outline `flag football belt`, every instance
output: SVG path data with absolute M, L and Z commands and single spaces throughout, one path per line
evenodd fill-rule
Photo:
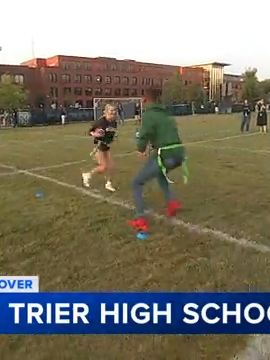
M 158 164 L 163 174 L 168 182 L 169 183 L 174 183 L 174 181 L 170 180 L 167 175 L 167 171 L 166 167 L 165 167 L 161 156 L 161 152 L 164 150 L 170 150 L 178 148 L 183 147 L 183 144 L 171 144 L 173 145 L 169 145 L 158 148 L 157 154 L 158 156 L 157 158 Z M 189 170 L 187 164 L 187 157 L 185 156 L 182 164 L 183 174 L 183 178 L 184 184 L 187 184 L 188 183 L 189 175 Z

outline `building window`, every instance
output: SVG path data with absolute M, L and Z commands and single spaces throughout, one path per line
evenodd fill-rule
M 119 76 L 115 76 L 114 79 L 114 83 L 116 84 L 120 84 L 121 81 Z
M 143 88 L 141 91 L 141 95 L 144 96 L 145 94 L 145 92 Z
M 151 86 L 152 84 L 152 79 L 151 78 L 147 78 L 147 86 Z
M 56 87 L 51 87 L 50 90 L 50 96 L 54 98 L 57 98 L 58 96 L 58 88 Z
M 127 77 L 123 77 L 123 83 L 124 85 L 128 85 L 129 83 L 129 78 Z
M 99 96 L 102 95 L 102 89 L 100 88 L 96 88 L 95 91 L 95 95 Z
M 147 78 L 143 77 L 141 81 L 141 84 L 144 85 L 142 86 L 147 85 Z
M 132 65 L 128 65 L 128 71 L 133 71 L 134 70 L 134 66 Z
M 71 95 L 71 88 L 69 87 L 64 87 L 63 90 L 63 94 L 64 96 L 69 95 Z
M 159 86 L 159 80 L 157 79 L 153 79 L 153 85 L 155 86 Z
M 86 107 L 88 108 L 92 108 L 93 106 L 93 101 L 91 100 L 87 100 L 86 103 Z
M 91 83 L 92 82 L 92 78 L 91 75 L 85 75 L 84 78 L 84 82 L 87 83 Z
M 112 70 L 110 71 L 114 71 L 118 69 L 117 68 L 116 64 L 111 64 L 110 69 Z
M 79 96 L 83 95 L 82 94 L 82 88 L 78 87 L 75 87 L 74 90 L 74 95 Z
M 116 88 L 115 90 L 114 88 L 114 95 L 117 96 L 121 96 L 121 89 L 120 88 Z
M 81 67 L 81 63 L 79 62 L 75 62 L 74 65 L 74 69 L 80 69 Z
M 85 95 L 89 97 L 90 96 L 92 96 L 92 88 L 86 88 L 85 91 Z
M 90 63 L 85 63 L 84 65 L 84 69 L 87 70 L 91 70 L 91 66 Z
M 97 75 L 96 78 L 96 83 L 101 84 L 102 81 L 102 77 L 99 75 Z
M 69 68 L 69 64 L 67 62 L 63 62 L 62 64 L 62 68 L 65 70 L 68 70 Z
M 71 82 L 71 78 L 69 74 L 63 74 L 62 77 L 62 81 L 66 83 L 70 83 Z
M 110 84 L 111 82 L 111 77 L 109 76 L 105 76 L 105 82 L 106 84 Z
M 120 71 L 121 71 L 125 72 L 126 70 L 126 66 L 122 64 L 120 66 Z
M 131 89 L 131 96 L 135 96 L 136 98 L 137 94 L 137 89 Z
M 137 77 L 132 77 L 131 85 L 132 84 L 133 85 L 137 85 Z
M 49 76 L 49 81 L 53 83 L 56 83 L 57 81 L 57 74 L 53 73 L 50 73 Z
M 109 96 L 110 95 L 112 94 L 112 90 L 110 88 L 106 88 L 105 91 L 105 95 Z
M 81 83 L 82 81 L 82 76 L 78 74 L 77 73 L 74 77 L 74 82 L 77 83 Z
M 23 84 L 24 82 L 24 75 L 15 75 L 14 78 L 14 82 L 18 84 Z
M 186 79 L 184 82 L 185 87 L 186 86 L 188 85 L 188 81 Z
M 123 92 L 124 97 L 125 96 L 129 96 L 129 89 L 127 88 L 125 88 Z

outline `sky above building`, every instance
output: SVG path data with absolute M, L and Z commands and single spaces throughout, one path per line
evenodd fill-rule
M 235 73 L 242 73 L 247 67 L 255 67 L 259 70 L 259 78 L 270 78 L 270 53 L 267 40 L 270 4 L 264 0 L 258 0 L 254 3 L 250 3 L 232 0 L 221 1 L 217 0 L 192 0 L 186 1 L 168 0 L 164 1 L 144 0 L 105 0 L 99 1 L 79 0 L 72 2 L 52 0 L 41 1 L 31 0 L 1 0 L 0 39 L 0 45 L 3 49 L 0 53 L 0 63 L 6 63 L 17 64 L 33 57 L 49 57 L 55 55 L 73 55 L 91 57 L 101 56 L 175 65 L 189 65 L 215 61 L 227 62 L 233 65 L 225 71 Z

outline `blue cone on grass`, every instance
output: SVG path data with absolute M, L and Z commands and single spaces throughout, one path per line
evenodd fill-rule
M 137 232 L 137 239 L 140 240 L 146 240 L 147 238 L 147 234 L 143 232 L 139 232 L 138 234 Z
M 43 192 L 41 191 L 37 191 L 35 195 L 36 198 L 42 198 L 43 196 Z

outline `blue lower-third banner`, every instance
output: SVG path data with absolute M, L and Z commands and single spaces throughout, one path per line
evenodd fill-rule
M 15 293 L 1 293 L 0 298 L 0 334 L 270 334 L 270 293 Z

